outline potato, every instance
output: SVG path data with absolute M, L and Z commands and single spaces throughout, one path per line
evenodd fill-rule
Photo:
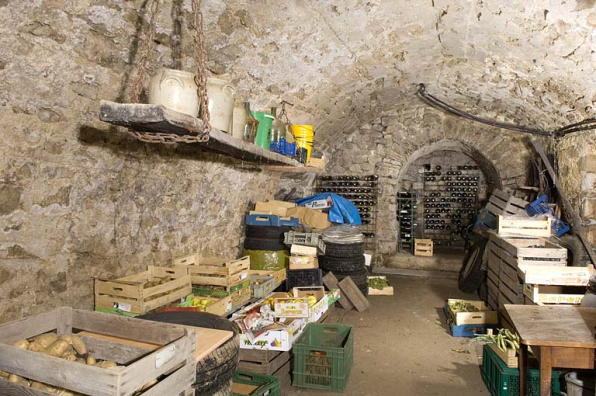
M 10 374 L 7 380 L 8 380 L 8 382 L 20 384 L 25 386 L 29 386 L 29 381 L 24 378 L 14 374 Z
M 88 356 L 86 360 L 86 364 L 89 365 L 96 365 L 97 363 L 96 359 L 92 356 Z
M 50 346 L 58 340 L 58 336 L 54 333 L 47 333 L 40 335 L 33 338 L 33 341 L 38 343 L 42 345 L 44 348 L 48 348 Z
M 67 351 L 70 346 L 66 341 L 62 340 L 58 340 L 55 342 L 43 351 L 45 354 L 56 357 L 60 357 Z
M 45 347 L 39 343 L 35 341 L 28 344 L 28 350 L 35 352 L 41 352 L 45 350 Z
M 136 390 L 136 392 L 143 392 L 147 390 L 159 382 L 157 381 L 159 380 L 155 379 L 146 384 L 142 387 Z
M 24 349 L 24 350 L 28 349 L 29 343 L 26 339 L 22 339 L 13 343 L 13 346 L 19 349 Z
M 160 280 L 159 284 L 164 284 L 171 281 L 172 280 L 171 276 L 167 275 L 169 276 L 166 276 Z
M 76 361 L 77 363 L 86 364 L 86 359 L 82 358 L 77 358 Z
M 9 377 L 10 374 L 4 371 L 0 370 L 0 378 L 5 378 L 5 379 Z
M 62 356 L 63 358 L 64 359 L 68 361 L 76 361 L 77 359 L 76 355 L 73 353 L 68 353 Z
M 34 389 L 44 391 L 50 393 L 52 392 L 52 388 L 49 387 L 44 384 L 39 382 L 33 381 L 31 384 L 31 388 Z
M 101 362 L 96 364 L 96 367 L 104 368 L 105 369 L 115 367 L 117 367 L 117 365 L 115 362 L 111 361 L 103 361 Z
M 75 335 L 69 335 L 63 335 L 59 338 L 69 343 L 74 349 L 78 354 L 82 356 L 87 354 L 87 348 L 85 344 L 81 338 Z

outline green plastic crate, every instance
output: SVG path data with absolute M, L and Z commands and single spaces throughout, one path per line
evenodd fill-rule
M 520 393 L 519 368 L 509 368 L 495 352 L 486 344 L 483 349 L 482 377 L 485 384 L 489 390 L 492 396 L 518 396 Z M 529 368 L 527 378 L 527 396 L 539 396 L 540 379 L 539 370 L 534 368 Z M 551 394 L 559 396 L 561 390 L 559 377 L 559 373 L 553 369 L 552 374 L 552 381 Z
M 293 378 L 293 385 L 299 387 L 335 391 L 341 391 L 345 389 L 354 356 L 354 332 L 352 326 L 318 323 L 309 323 L 301 335 L 293 344 L 294 359 Z
M 259 388 L 252 392 L 251 391 L 250 396 L 281 396 L 281 380 L 277 377 L 258 374 L 242 370 L 237 370 L 234 375 L 233 380 L 234 383 L 256 386 Z M 242 394 L 236 393 L 232 393 L 233 396 L 245 396 Z

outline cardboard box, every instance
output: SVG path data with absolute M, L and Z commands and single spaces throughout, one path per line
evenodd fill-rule
M 317 256 L 317 248 L 312 246 L 309 246 L 293 244 L 291 247 L 290 253 L 293 255 L 298 256 L 311 256 L 313 257 Z
M 572 267 L 550 266 L 520 266 L 518 269 L 518 274 L 523 281 L 528 284 L 572 286 L 584 286 L 588 285 L 590 276 L 594 275 L 594 268 L 591 264 L 585 267 Z
M 306 322 L 315 322 L 319 320 L 328 309 L 329 305 L 328 303 L 329 299 L 328 294 L 326 294 L 323 286 L 313 286 L 311 287 L 297 287 L 293 288 L 293 295 L 296 297 L 306 297 L 313 296 L 317 299 L 317 303 L 310 307 L 309 308 L 309 314 Z M 333 292 L 328 293 L 333 294 Z
M 306 325 L 306 320 L 302 318 L 303 319 L 294 319 L 286 320 L 282 323 L 284 327 L 277 330 L 271 330 L 264 333 L 251 342 L 245 334 L 240 334 L 240 349 L 253 349 L 279 351 L 287 351 L 291 350 L 293 343 L 301 333 Z
M 318 258 L 311 256 L 291 256 L 289 260 L 289 270 L 310 269 L 317 268 L 319 267 L 318 262 Z
M 319 210 L 331 208 L 333 205 L 333 200 L 330 196 L 325 199 L 315 200 L 308 203 L 304 204 L 304 207 L 315 210 Z
M 330 227 L 331 224 L 328 220 L 328 215 L 325 213 L 303 207 L 294 207 L 287 210 L 287 216 L 290 216 L 299 218 L 301 224 L 306 225 L 313 228 L 322 230 Z
M 307 165 L 311 167 L 323 168 L 325 164 L 325 162 L 324 158 L 319 158 L 311 157 Z
M 294 297 L 305 297 L 314 296 L 318 301 L 323 298 L 326 294 L 323 286 L 311 286 L 307 287 L 294 287 L 292 290 Z
M 274 298 L 275 308 L 275 313 L 276 317 L 281 318 L 308 318 L 309 314 L 308 299 L 307 297 L 291 298 L 286 296 L 281 298 Z
M 271 200 L 266 202 L 257 202 L 255 206 L 255 211 L 258 212 L 267 213 L 278 216 L 282 217 L 286 217 L 288 209 L 296 207 L 295 203 L 280 201 Z
M 528 297 L 533 303 L 552 304 L 564 304 L 579 305 L 583 300 L 585 293 L 585 286 L 570 286 L 548 285 L 540 285 L 524 284 L 524 295 Z

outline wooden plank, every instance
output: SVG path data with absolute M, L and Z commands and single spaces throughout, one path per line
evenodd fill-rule
M 178 396 L 182 391 L 186 390 L 185 396 L 194 395 L 194 390 L 192 386 L 196 380 L 196 363 L 191 361 L 190 361 L 173 373 L 145 392 L 144 392 L 139 396 L 168 396 L 166 395 Z
M 506 309 L 523 341 L 528 345 L 540 345 L 564 347 L 596 348 L 596 341 L 594 337 L 596 330 L 596 308 L 548 306 L 516 305 L 506 305 Z
M 573 348 L 551 347 L 552 357 L 554 367 L 561 367 L 579 369 L 594 369 L 595 350 L 591 348 Z
M 539 360 L 540 364 L 540 396 L 551 396 L 552 365 L 552 359 L 551 348 L 547 346 L 540 346 L 540 356 Z
M 100 104 L 99 117 L 101 121 L 139 131 L 146 132 L 174 134 L 180 136 L 196 136 L 203 131 L 203 122 L 195 117 L 167 109 L 161 105 L 143 104 L 123 104 L 102 100 Z M 202 148 L 243 160 L 250 161 L 293 166 L 303 168 L 302 164 L 295 160 L 277 153 L 266 150 L 254 144 L 243 141 L 212 127 L 208 141 L 193 143 Z
M 308 166 L 300 167 L 293 166 L 273 165 L 264 165 L 262 169 L 275 172 L 290 173 L 313 173 L 317 174 L 321 173 L 325 173 L 325 168 L 312 167 Z
M 547 216 L 532 218 L 523 218 L 498 215 L 498 235 L 521 235 L 539 237 L 550 237 L 551 233 L 551 221 Z
M 95 312 L 79 310 L 74 310 L 73 321 L 73 328 L 83 330 L 124 338 L 131 338 L 139 341 L 161 345 L 165 345 L 185 335 L 184 328 L 169 324 L 131 318 L 117 315 Z
M 326 287 L 330 290 L 339 289 L 339 283 L 337 279 L 333 273 L 329 272 L 328 274 L 323 277 L 323 282 Z M 351 310 L 354 306 L 343 294 L 338 301 L 342 307 L 346 310 Z
M 110 360 L 122 365 L 127 365 L 140 358 L 150 353 L 156 349 L 142 348 L 131 345 L 127 345 L 98 338 L 79 334 L 86 345 L 89 352 L 95 359 L 102 360 Z
M 57 321 L 58 319 L 57 311 L 56 310 L 48 312 L 36 315 L 36 316 L 24 318 L 11 322 L 0 324 L 0 342 L 10 344 L 20 339 L 26 338 L 30 338 L 37 335 L 52 331 L 57 329 L 58 325 Z
M 370 308 L 370 303 L 366 297 L 362 293 L 350 277 L 348 276 L 343 279 L 338 283 L 339 287 L 342 294 L 342 298 L 347 297 L 354 306 L 359 312 L 365 311 L 366 309 Z

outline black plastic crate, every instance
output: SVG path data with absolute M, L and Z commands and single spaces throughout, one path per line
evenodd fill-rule
M 287 270 L 286 285 L 288 290 L 290 290 L 294 287 L 319 286 L 323 285 L 322 275 L 322 271 L 320 268 L 313 269 Z

